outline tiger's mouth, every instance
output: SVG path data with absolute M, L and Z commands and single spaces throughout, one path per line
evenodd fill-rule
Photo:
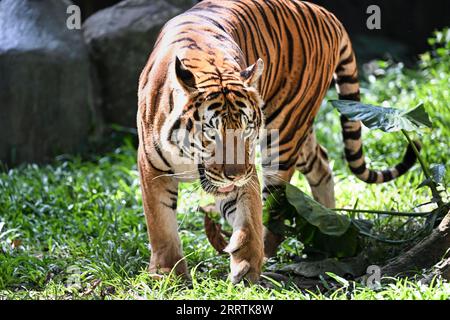
M 217 191 L 221 193 L 228 193 L 233 191 L 235 187 L 236 187 L 234 183 L 230 183 L 229 185 L 223 186 L 219 188 L 218 189 Z
M 199 165 L 198 168 L 199 176 L 201 185 L 204 191 L 208 193 L 218 197 L 222 197 L 237 191 L 241 188 L 246 184 L 248 179 L 243 179 L 243 181 L 239 181 L 233 182 L 229 181 L 222 184 L 218 184 L 210 180 L 206 174 L 205 166 Z

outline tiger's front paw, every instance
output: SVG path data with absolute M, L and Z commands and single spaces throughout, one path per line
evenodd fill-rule
M 189 278 L 190 277 L 186 261 L 182 257 L 181 255 L 171 256 L 164 255 L 152 254 L 149 267 L 149 272 L 154 279 L 159 279 L 168 274 L 173 273 L 181 276 L 185 278 Z
M 230 254 L 230 263 L 231 271 L 229 277 L 232 283 L 236 284 L 245 279 L 246 279 L 252 283 L 258 282 L 260 276 L 264 258 L 262 237 L 256 236 L 251 233 L 249 229 L 243 228 L 233 232 L 229 245 L 225 249 L 224 251 Z

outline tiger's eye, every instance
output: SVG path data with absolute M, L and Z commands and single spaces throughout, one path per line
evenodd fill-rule
M 215 137 L 215 133 L 216 133 L 215 129 L 210 128 L 208 129 L 207 129 L 205 133 L 207 137 L 213 139 Z

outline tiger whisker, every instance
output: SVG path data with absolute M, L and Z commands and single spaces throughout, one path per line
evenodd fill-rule
M 156 178 L 167 177 L 181 177 L 192 178 L 196 178 L 196 176 L 192 176 L 192 175 L 187 176 L 187 174 L 195 172 L 197 172 L 196 168 L 195 170 L 189 170 L 182 172 L 178 173 L 166 174 L 162 174 L 152 179 L 153 180 L 158 179 Z

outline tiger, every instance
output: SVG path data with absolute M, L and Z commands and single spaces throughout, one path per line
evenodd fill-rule
M 230 256 L 229 278 L 234 285 L 244 280 L 253 283 L 259 280 L 264 261 L 275 254 L 284 237 L 263 226 L 262 219 L 263 202 L 273 190 L 283 187 L 297 170 L 306 177 L 315 200 L 329 208 L 335 208 L 334 182 L 326 149 L 318 143 L 313 126 L 315 118 L 328 90 L 334 82 L 340 100 L 361 101 L 356 58 L 349 36 L 341 22 L 330 12 L 316 4 L 295 0 L 203 0 L 190 9 L 168 21 L 161 30 L 148 60 L 139 77 L 137 123 L 139 143 L 137 157 L 143 206 L 151 249 L 149 272 L 158 276 L 171 271 L 189 277 L 186 260 L 183 256 L 176 215 L 179 181 L 198 181 L 205 192 L 214 196 L 221 214 L 233 229 L 229 243 L 224 251 Z M 401 176 L 413 166 L 417 159 L 410 144 L 401 162 L 394 167 L 380 171 L 370 170 L 366 164 L 361 136 L 361 123 L 341 116 L 345 158 L 352 173 L 366 183 L 384 183 Z M 239 161 L 221 161 L 212 153 L 237 153 L 231 148 L 236 144 L 243 145 L 244 158 Z M 262 181 L 260 185 L 255 164 L 255 149 L 261 145 Z M 194 153 L 206 154 L 206 157 L 195 157 Z M 229 141 L 228 137 L 233 137 L 231 146 L 223 141 Z M 184 136 L 177 135 L 179 131 L 186 132 Z M 229 132 L 239 132 L 234 137 Z

